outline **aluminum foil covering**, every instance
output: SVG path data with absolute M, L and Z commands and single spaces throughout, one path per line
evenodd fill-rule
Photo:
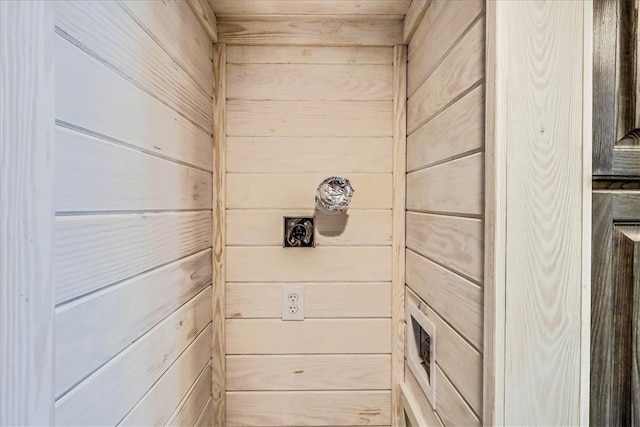
M 315 202 L 319 210 L 330 215 L 336 215 L 345 212 L 350 206 L 354 190 L 348 179 L 340 177 L 331 177 L 324 180 L 318 187 L 316 191 Z

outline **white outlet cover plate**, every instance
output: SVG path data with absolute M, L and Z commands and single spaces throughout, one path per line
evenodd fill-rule
M 301 286 L 283 286 L 282 291 L 282 320 L 291 321 L 299 321 L 304 320 L 304 288 Z M 292 303 L 290 299 L 290 295 L 297 295 L 297 302 Z M 297 312 L 293 313 L 289 308 L 294 304 L 297 308 Z

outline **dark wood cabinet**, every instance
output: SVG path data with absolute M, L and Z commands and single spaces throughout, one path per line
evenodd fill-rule
M 594 426 L 640 426 L 640 102 L 639 9 L 639 0 L 595 0 L 594 5 L 593 137 L 593 193 L 591 359 L 591 382 L 590 423 Z

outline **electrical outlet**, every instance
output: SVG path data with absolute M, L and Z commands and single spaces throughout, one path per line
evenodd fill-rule
M 282 291 L 282 320 L 304 320 L 304 302 L 303 287 L 299 286 L 283 286 Z

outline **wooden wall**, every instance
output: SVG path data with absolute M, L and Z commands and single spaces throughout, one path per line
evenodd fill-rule
M 54 166 L 53 152 L 54 136 L 54 63 L 53 48 L 54 38 L 53 3 L 40 1 L 20 2 L 1 1 L 0 6 L 0 359 L 0 426 L 44 426 L 53 424 L 54 345 L 53 341 L 54 291 L 53 247 L 54 241 L 54 213 L 53 190 Z
M 226 417 L 228 426 L 341 425 L 389 425 L 391 421 L 391 366 L 392 186 L 392 47 L 263 46 L 229 45 L 227 49 L 226 230 Z M 317 248 L 282 248 L 283 215 L 314 215 L 314 190 L 321 180 L 332 175 L 346 176 L 356 188 L 352 206 L 347 216 L 330 217 L 317 212 Z M 281 321 L 281 292 L 284 284 L 302 285 L 304 289 L 305 320 L 301 322 Z M 221 41 L 230 39 L 220 32 Z
M 408 44 L 407 168 L 406 267 L 407 299 L 421 303 L 425 313 L 436 325 L 436 404 L 434 412 L 409 369 L 406 369 L 406 384 L 420 403 L 424 418 L 443 425 L 480 425 L 482 421 L 483 309 L 484 115 L 485 111 L 484 94 L 485 22 L 483 1 L 456 1 L 434 0 L 426 8 L 413 5 L 405 22 L 405 37 Z
M 195 425 L 210 420 L 212 316 L 211 288 L 212 260 L 212 44 L 186 2 L 124 1 L 112 2 L 55 2 L 56 119 L 55 140 L 55 303 L 55 420 L 57 425 L 93 424 L 100 425 L 153 425 L 172 424 Z

